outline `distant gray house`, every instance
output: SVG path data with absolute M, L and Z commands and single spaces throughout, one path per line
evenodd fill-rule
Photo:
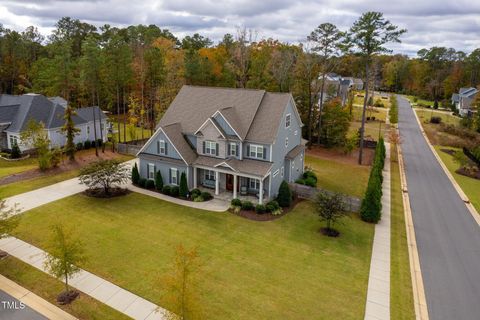
M 290 93 L 272 93 L 261 90 L 183 86 L 159 123 L 155 133 L 138 153 L 140 176 L 149 179 L 154 179 L 155 173 L 160 170 L 165 183 L 171 185 L 179 185 L 181 173 L 185 171 L 189 188 L 203 187 L 213 189 L 216 195 L 225 192 L 230 193 L 235 199 L 238 195 L 255 194 L 261 203 L 265 200 L 276 196 L 282 180 L 293 182 L 303 174 L 304 166 L 304 148 L 301 137 L 302 123 L 293 99 Z
M 325 77 L 325 88 L 323 98 L 323 102 L 327 101 L 333 98 L 340 98 L 342 105 L 345 105 L 348 99 L 348 93 L 352 90 L 363 90 L 363 82 L 361 79 L 350 77 L 343 77 L 335 73 L 328 73 Z M 320 80 L 322 78 L 322 74 L 319 77 Z
M 65 135 L 60 131 L 65 122 L 64 117 L 65 110 L 67 103 L 63 98 L 59 97 L 48 98 L 39 94 L 12 95 L 2 94 L 0 97 L 0 150 L 11 149 L 15 141 L 23 152 L 31 148 L 31 146 L 23 145 L 20 140 L 20 135 L 22 131 L 26 129 L 30 120 L 43 123 L 46 131 L 51 142 L 51 147 L 59 146 L 63 146 L 66 140 Z M 74 143 L 83 142 L 87 140 L 94 141 L 94 136 L 93 113 L 95 111 L 97 135 L 97 139 L 101 139 L 100 130 L 103 130 L 103 138 L 105 142 L 107 138 L 107 118 L 98 107 L 89 107 L 85 108 L 80 108 L 76 110 L 77 115 L 72 118 L 76 126 L 80 131 L 74 138 Z
M 458 111 L 461 116 L 466 116 L 470 115 L 473 111 L 472 104 L 478 92 L 477 88 L 470 87 L 468 88 L 460 88 L 459 93 L 454 93 L 452 96 L 452 103 Z

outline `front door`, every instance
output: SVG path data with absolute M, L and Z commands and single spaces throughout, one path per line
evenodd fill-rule
M 229 174 L 226 174 L 226 189 L 229 191 L 233 191 L 233 187 L 234 179 L 233 175 Z

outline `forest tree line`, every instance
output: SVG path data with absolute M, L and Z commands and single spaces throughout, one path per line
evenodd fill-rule
M 64 97 L 74 107 L 97 105 L 116 114 L 128 114 L 130 122 L 152 128 L 172 101 L 183 84 L 263 89 L 268 91 L 292 92 L 305 124 L 311 124 L 316 112 L 314 106 L 319 100 L 314 98 L 320 93 L 321 73 L 332 72 L 345 76 L 365 78 L 364 56 L 340 50 L 340 45 L 328 57 L 318 50 L 322 34 L 315 34 L 316 30 L 305 35 L 306 41 L 299 44 L 291 44 L 272 39 L 257 39 L 256 32 L 245 29 L 238 29 L 235 35 L 227 34 L 217 43 L 197 33 L 179 40 L 169 30 L 153 25 L 139 25 L 120 28 L 104 25 L 99 27 L 68 17 L 59 20 L 51 34 L 45 37 L 33 25 L 22 32 L 7 29 L 0 26 L 0 93 L 17 94 L 32 92 Z M 468 54 L 451 48 L 434 47 L 420 50 L 416 57 L 386 53 L 377 54 L 370 61 L 370 88 L 414 95 L 422 98 L 447 103 L 453 93 L 463 86 L 477 86 L 480 82 L 480 48 Z

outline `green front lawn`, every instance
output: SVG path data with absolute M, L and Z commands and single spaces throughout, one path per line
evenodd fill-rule
M 138 127 L 135 127 L 134 135 L 133 137 L 129 127 L 131 127 L 132 126 L 127 124 L 127 129 L 125 133 L 127 143 L 128 142 L 133 140 L 137 140 L 142 138 L 142 128 Z M 111 122 L 113 126 L 113 130 L 117 132 L 115 132 L 116 141 L 118 142 L 118 122 Z M 123 123 L 120 123 L 120 139 L 123 143 L 124 141 L 124 127 Z M 143 137 L 145 138 L 149 138 L 152 132 L 148 129 L 143 129 Z
M 291 212 L 279 219 L 268 222 L 256 222 L 227 213 L 208 212 L 177 205 L 140 194 L 133 193 L 123 197 L 108 199 L 94 199 L 79 194 L 35 209 L 24 213 L 15 235 L 28 242 L 44 248 L 51 223 L 60 222 L 75 229 L 82 237 L 89 259 L 82 267 L 168 309 L 172 307 L 164 296 L 165 290 L 159 279 L 170 270 L 175 246 L 182 244 L 189 248 L 197 247 L 202 263 L 201 301 L 206 319 L 363 319 L 364 312 L 374 226 L 363 222 L 355 214 L 337 227 L 342 233 L 341 238 L 328 238 L 319 233 L 320 223 L 309 202 L 302 202 Z
M 398 162 L 391 161 L 391 273 L 390 277 L 391 281 L 391 289 L 390 293 L 391 303 L 390 308 L 392 320 L 402 320 L 415 319 L 415 315 L 413 301 L 413 294 L 410 270 L 410 266 L 405 221 L 402 193 L 400 182 L 400 175 Z M 392 156 L 396 152 L 392 147 Z
M 130 319 L 130 318 L 102 303 L 82 293 L 74 302 L 68 305 L 61 306 L 56 303 L 56 298 L 64 289 L 64 284 L 58 280 L 39 270 L 13 257 L 10 256 L 0 261 L 0 274 L 1 274 L 46 300 L 62 309 L 68 313 L 80 319 L 117 320 Z
M 415 111 L 423 125 L 424 122 L 429 122 L 432 116 L 441 118 L 443 123 L 452 125 L 459 126 L 461 118 L 457 116 L 455 116 L 450 113 L 439 111 L 437 111 L 433 109 L 429 110 L 430 109 L 420 109 L 416 108 Z
M 15 174 L 29 170 L 37 168 L 37 159 L 33 158 L 23 159 L 25 160 L 12 161 L 8 161 L 0 158 L 0 178 L 10 175 Z
M 317 176 L 317 186 L 324 189 L 357 197 L 362 198 L 366 189 L 370 172 L 370 167 L 343 163 L 321 158 L 311 155 L 306 155 L 305 160 L 305 165 L 313 168 L 313 169 Z
M 478 212 L 480 212 L 480 180 L 461 175 L 455 172 L 460 166 L 454 161 L 452 156 L 440 150 L 442 149 L 461 150 L 457 148 L 438 146 L 433 146 L 442 160 L 444 164 L 445 164 L 457 183 L 458 183 Z

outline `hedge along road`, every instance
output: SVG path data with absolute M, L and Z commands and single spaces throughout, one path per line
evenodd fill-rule
M 428 146 L 421 132 L 409 103 L 405 98 L 397 95 L 399 104 L 399 128 L 403 143 L 402 146 L 409 194 L 426 297 L 430 320 L 450 319 L 463 320 L 480 319 L 480 228 L 463 202 Z

